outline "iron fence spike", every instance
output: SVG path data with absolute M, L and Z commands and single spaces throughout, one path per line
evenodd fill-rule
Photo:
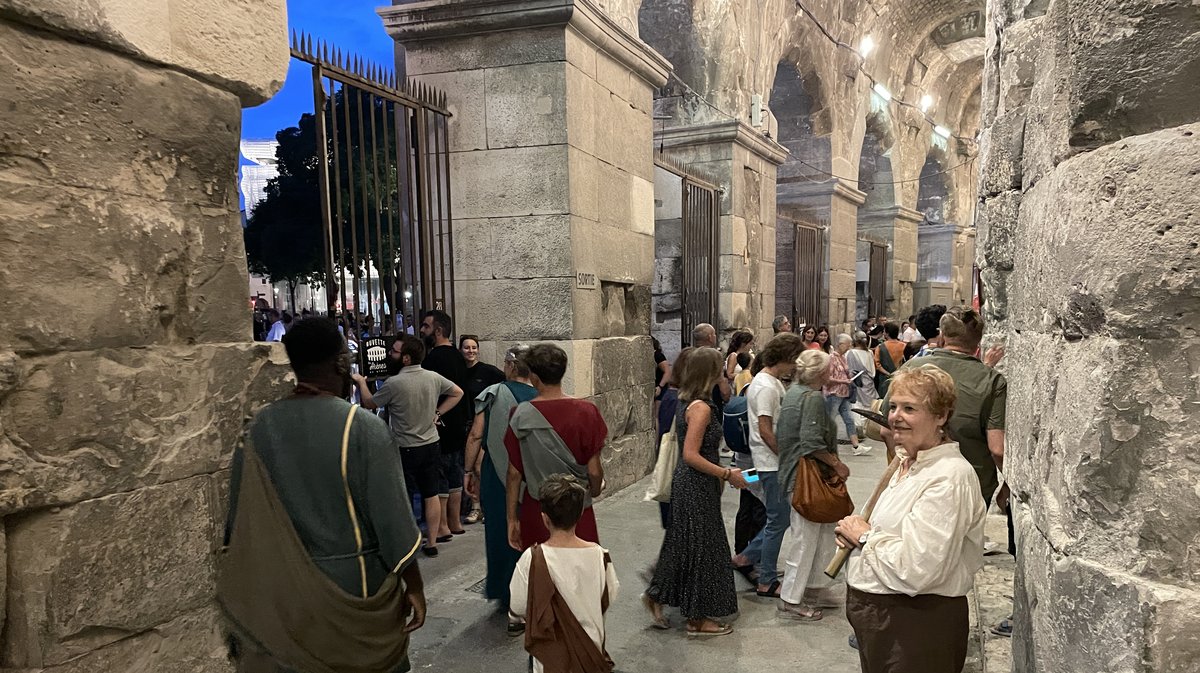
M 312 43 L 312 38 L 311 33 L 305 36 L 304 54 L 312 56 L 313 52 Z

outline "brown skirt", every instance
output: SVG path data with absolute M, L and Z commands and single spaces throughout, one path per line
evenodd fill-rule
M 969 631 L 968 603 L 966 597 L 948 597 L 933 595 L 871 594 L 848 588 L 846 615 L 856 635 L 863 673 L 961 673 L 965 663 Z

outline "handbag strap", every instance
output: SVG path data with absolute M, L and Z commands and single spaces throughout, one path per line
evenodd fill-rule
M 365 560 L 362 553 L 363 545 L 362 535 L 359 524 L 348 481 L 348 472 L 347 468 L 349 439 L 351 429 L 358 405 L 351 405 L 344 426 L 341 445 L 340 464 L 341 473 L 348 510 L 354 532 L 356 544 L 356 555 L 359 565 L 361 580 L 362 598 L 369 598 L 366 573 Z

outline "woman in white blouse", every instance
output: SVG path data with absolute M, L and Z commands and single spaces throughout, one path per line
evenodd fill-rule
M 892 378 L 888 422 L 904 461 L 876 503 L 871 524 L 855 514 L 838 522 L 838 544 L 855 546 L 847 567 L 847 617 L 856 634 L 863 673 L 960 673 L 965 661 L 969 629 L 967 598 L 976 572 L 983 564 L 984 508 L 975 471 L 961 454 L 957 443 L 948 436 L 946 425 L 956 404 L 956 387 L 948 374 L 933 365 L 904 369 Z

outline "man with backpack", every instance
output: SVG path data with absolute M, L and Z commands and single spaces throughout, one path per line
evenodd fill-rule
M 758 566 L 757 595 L 764 597 L 778 597 L 781 584 L 776 567 L 783 537 L 788 527 L 790 518 L 790 505 L 785 496 L 789 488 L 778 481 L 778 449 L 775 436 L 775 424 L 786 389 L 782 380 L 791 376 L 795 369 L 797 359 L 805 348 L 802 338 L 794 333 L 781 333 L 772 339 L 758 357 L 762 368 L 755 376 L 746 390 L 745 398 L 747 411 L 749 449 L 762 486 L 767 517 L 765 526 L 743 551 L 732 559 L 734 567 L 747 576 L 746 566 Z

